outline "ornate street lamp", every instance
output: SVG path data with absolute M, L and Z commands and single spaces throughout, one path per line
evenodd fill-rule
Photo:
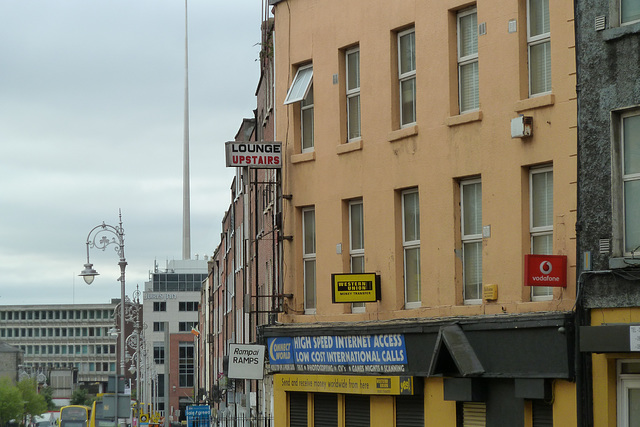
M 121 286 L 120 321 L 120 368 L 119 373 L 123 378 L 125 374 L 125 314 L 125 269 L 127 264 L 124 251 L 124 230 L 122 224 L 121 213 L 119 210 L 119 222 L 118 226 L 114 226 L 103 223 L 93 228 L 88 234 L 86 243 L 87 257 L 87 261 L 84 265 L 84 269 L 80 274 L 88 285 L 92 283 L 94 279 L 99 273 L 95 270 L 90 262 L 90 248 L 96 248 L 105 251 L 107 247 L 113 244 L 115 250 L 119 257 L 120 275 L 119 279 Z M 118 387 L 119 381 L 116 380 L 116 417 L 117 419 Z

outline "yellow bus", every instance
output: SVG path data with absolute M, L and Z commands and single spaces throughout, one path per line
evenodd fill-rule
M 91 416 L 91 408 L 83 405 L 69 405 L 61 407 L 60 411 L 60 416 L 58 422 L 58 427 L 90 427 L 89 423 Z
M 108 417 L 104 415 L 104 409 L 102 401 L 94 401 L 92 405 L 89 427 L 115 427 L 117 423 L 112 417 Z

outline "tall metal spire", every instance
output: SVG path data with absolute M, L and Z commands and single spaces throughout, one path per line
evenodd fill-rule
M 184 130 L 183 153 L 183 233 L 182 258 L 186 260 L 190 258 L 191 245 L 190 238 L 190 184 L 189 161 L 189 97 L 188 74 L 188 31 L 187 8 L 187 0 L 185 0 L 185 82 L 184 105 Z

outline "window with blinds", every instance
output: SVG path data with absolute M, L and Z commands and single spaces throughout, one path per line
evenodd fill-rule
M 480 179 L 461 181 L 461 231 L 462 239 L 463 283 L 464 300 L 465 304 L 480 304 L 482 301 L 482 191 Z
M 350 257 L 350 265 L 351 273 L 365 273 L 364 238 L 363 203 L 362 199 L 349 201 L 349 225 L 350 245 L 349 249 Z M 365 303 L 352 303 L 352 312 L 365 312 Z
M 304 285 L 304 289 L 305 313 L 310 314 L 315 313 L 316 305 L 316 241 L 315 218 L 315 208 L 305 208 L 302 212 L 303 244 Z
M 420 222 L 419 193 L 417 188 L 402 191 L 403 244 L 404 262 L 405 308 L 416 308 L 421 306 L 421 283 L 420 260 Z
M 412 29 L 404 31 L 398 34 L 398 60 L 400 103 L 400 123 L 401 127 L 410 125 L 416 122 L 416 66 L 415 31 L 412 27 Z
M 348 141 L 358 140 L 361 136 L 360 115 L 360 65 L 359 48 L 354 48 L 345 52 L 346 76 L 347 119 L 347 125 Z
M 535 168 L 531 169 L 529 174 L 530 220 L 531 254 L 553 255 L 553 176 L 552 167 Z M 553 287 L 536 286 L 531 288 L 531 293 L 532 300 L 547 300 L 552 298 L 553 292 Z
M 477 13 L 475 8 L 459 12 L 457 16 L 457 29 L 458 63 L 459 103 L 460 113 L 478 109 L 479 107 L 479 85 L 478 62 L 478 44 Z
M 527 0 L 527 34 L 529 65 L 529 95 L 532 96 L 550 92 L 551 90 L 551 61 L 550 38 L 549 0 Z

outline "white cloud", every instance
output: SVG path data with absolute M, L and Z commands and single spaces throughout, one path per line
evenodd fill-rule
M 181 258 L 182 208 L 182 154 L 184 75 L 184 2 L 141 0 L 63 1 L 33 0 L 0 2 L 0 150 L 0 304 L 27 304 L 85 302 L 101 303 L 120 296 L 116 253 L 91 253 L 92 261 L 101 275 L 89 288 L 78 276 L 86 259 L 85 240 L 90 229 L 104 221 L 115 225 L 121 208 L 125 235 L 128 293 L 146 280 L 154 262 Z M 212 254 L 218 244 L 222 217 L 230 202 L 229 190 L 233 171 L 224 168 L 224 142 L 233 138 L 244 117 L 251 117 L 255 104 L 254 92 L 259 75 L 257 57 L 260 34 L 260 3 L 248 0 L 221 3 L 202 0 L 189 2 L 191 229 L 192 254 Z

